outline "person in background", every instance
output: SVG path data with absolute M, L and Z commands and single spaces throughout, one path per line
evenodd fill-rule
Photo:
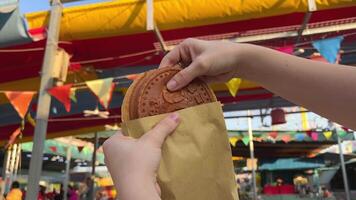
M 38 196 L 38 200 L 47 200 L 46 195 L 46 186 L 45 185 L 40 183 L 40 188 Z
M 21 189 L 20 190 L 20 185 L 18 181 L 14 181 L 11 186 L 11 190 L 10 191 L 6 197 L 6 200 L 22 200 L 22 194 L 23 196 Z
M 69 185 L 68 186 L 68 200 L 79 200 L 79 197 L 78 192 L 75 186 Z

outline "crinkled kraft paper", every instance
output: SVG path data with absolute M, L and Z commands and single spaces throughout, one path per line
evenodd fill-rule
M 188 108 L 178 111 L 181 120 L 180 124 L 173 134 L 167 138 L 163 146 L 162 153 L 162 158 L 158 173 L 158 181 L 161 188 L 162 195 L 162 200 L 237 200 L 238 198 L 236 185 L 231 156 L 231 151 L 220 102 L 215 102 Z M 155 126 L 166 114 L 142 118 L 122 123 L 123 132 L 131 137 L 138 138 Z

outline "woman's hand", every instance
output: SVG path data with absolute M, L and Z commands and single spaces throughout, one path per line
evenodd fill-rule
M 160 67 L 172 66 L 179 63 L 187 67 L 178 73 L 168 82 L 167 87 L 170 90 L 176 90 L 185 86 L 195 78 L 200 77 L 207 82 L 225 82 L 236 76 L 238 65 L 240 59 L 238 55 L 240 51 L 239 44 L 228 42 L 206 41 L 195 39 L 187 39 L 178 45 L 161 60 Z
M 106 140 L 103 146 L 105 157 L 105 162 L 111 175 L 119 194 L 121 200 L 140 200 L 144 199 L 149 200 L 156 200 L 160 199 L 160 191 L 157 183 L 156 182 L 156 173 L 158 169 L 161 158 L 161 147 L 164 142 L 166 137 L 173 132 L 179 123 L 179 117 L 177 113 L 172 113 L 160 122 L 151 130 L 138 139 L 134 139 L 130 137 L 124 136 L 120 132 Z

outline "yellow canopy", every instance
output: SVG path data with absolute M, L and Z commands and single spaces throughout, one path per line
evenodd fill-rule
M 260 18 L 285 14 L 296 12 L 306 12 L 308 9 L 308 0 L 206 0 L 202 1 L 192 0 L 154 0 L 154 18 L 156 23 L 160 29 L 167 30 L 206 25 L 238 21 L 255 18 Z M 65 8 L 61 24 L 61 32 L 60 36 L 62 40 L 71 40 L 95 38 L 133 34 L 145 32 L 146 22 L 146 7 L 145 0 L 121 0 L 119 1 L 109 2 Z M 356 0 L 315 0 L 318 10 L 356 5 Z M 44 27 L 48 22 L 49 12 L 37 12 L 26 15 L 30 28 L 35 28 Z

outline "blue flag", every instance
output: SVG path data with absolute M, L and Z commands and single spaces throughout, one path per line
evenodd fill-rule
M 337 59 L 337 56 L 339 52 L 342 40 L 343 40 L 343 36 L 339 36 L 337 37 L 320 40 L 314 41 L 313 40 L 312 44 L 315 49 L 317 49 L 320 54 L 330 63 L 335 63 Z

